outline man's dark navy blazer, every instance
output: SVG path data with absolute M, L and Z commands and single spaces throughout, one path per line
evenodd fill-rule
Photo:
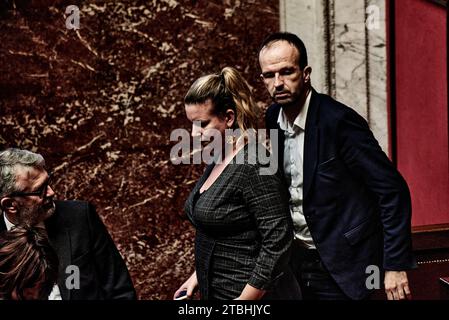
M 303 177 L 303 210 L 307 224 L 323 263 L 343 291 L 352 299 L 364 299 L 370 291 L 366 288 L 367 267 L 372 265 L 380 267 L 382 284 L 384 270 L 395 270 L 400 271 L 416 268 L 411 246 L 411 202 L 409 189 L 405 181 L 382 150 L 370 130 L 366 121 L 352 109 L 313 89 L 306 121 L 304 144 Z M 266 128 L 278 129 L 278 163 L 282 167 L 283 161 L 284 135 L 277 122 L 280 109 L 280 105 L 273 105 L 266 111 Z

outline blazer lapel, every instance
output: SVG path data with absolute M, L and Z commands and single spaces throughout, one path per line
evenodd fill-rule
M 191 193 L 193 196 L 191 197 L 190 198 L 189 205 L 189 209 L 192 214 L 193 212 L 193 203 L 194 195 L 195 195 L 204 183 L 207 178 L 210 174 L 215 165 L 214 163 L 208 165 L 207 166 L 204 173 L 200 178 L 194 188 Z
M 304 147 L 304 157 L 303 166 L 304 186 L 303 195 L 304 199 L 306 199 L 311 187 L 315 173 L 317 164 L 319 148 L 319 129 L 318 125 L 319 111 L 319 97 L 317 92 L 312 88 L 312 94 L 307 116 L 306 125 Z
M 273 105 L 274 107 L 273 112 L 267 113 L 266 130 L 276 130 L 277 136 L 277 140 L 271 135 L 271 131 L 269 134 L 271 145 L 271 154 L 278 163 L 278 167 L 283 177 L 284 175 L 284 139 L 285 141 L 284 131 L 282 130 L 277 122 L 281 108 L 279 105 Z M 277 148 L 273 147 L 277 142 Z
M 57 254 L 59 261 L 59 267 L 58 286 L 63 300 L 70 300 L 70 291 L 67 287 L 65 282 L 66 276 L 65 270 L 67 266 L 71 265 L 71 248 L 70 235 L 69 230 L 61 225 L 57 225 L 55 222 L 57 213 L 56 211 L 54 216 L 50 218 L 46 222 L 46 227 L 50 243 L 55 250 Z
M 277 132 L 277 140 L 278 145 L 275 153 L 273 148 L 273 155 L 277 160 L 278 158 L 278 167 L 283 177 L 284 175 L 284 145 L 285 135 L 283 130 L 282 130 L 277 122 L 278 115 L 279 115 L 280 110 L 279 108 L 279 112 L 276 113 L 277 116 L 276 116 L 275 120 Z M 272 141 L 276 141 L 276 140 L 273 139 Z

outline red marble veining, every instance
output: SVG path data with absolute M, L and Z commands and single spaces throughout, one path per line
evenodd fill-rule
M 59 199 L 83 199 L 93 202 L 125 259 L 141 299 L 168 299 L 193 270 L 193 229 L 183 216 L 183 202 L 204 168 L 199 165 L 172 165 L 169 159 L 171 129 L 190 127 L 183 110 L 183 96 L 193 80 L 203 74 L 215 72 L 228 65 L 237 67 L 249 81 L 261 106 L 266 106 L 268 98 L 258 78 L 257 47 L 265 36 L 278 28 L 278 0 L 252 1 L 140 1 L 134 0 L 122 1 L 17 1 L 7 0 L 0 5 L 0 148 L 13 147 L 27 148 L 42 153 L 55 174 L 54 188 Z M 68 4 L 77 4 L 81 11 L 79 31 L 66 29 L 64 11 Z

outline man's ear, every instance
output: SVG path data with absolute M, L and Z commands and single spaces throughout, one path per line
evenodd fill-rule
M 15 205 L 15 201 L 12 198 L 6 197 L 5 197 L 0 200 L 0 205 L 3 211 L 14 214 L 18 211 L 17 210 Z
M 228 128 L 232 128 L 234 126 L 235 120 L 235 111 L 231 109 L 227 109 L 225 113 L 225 118 L 226 124 Z
M 310 82 L 310 78 L 312 71 L 312 67 L 310 66 L 306 66 L 303 70 L 303 78 L 305 83 L 309 83 Z

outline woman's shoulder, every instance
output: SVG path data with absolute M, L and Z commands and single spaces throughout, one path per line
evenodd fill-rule
M 241 171 L 249 175 L 270 174 L 272 175 L 278 173 L 277 163 L 277 159 L 274 157 L 272 155 L 265 145 L 261 143 L 248 143 L 237 153 L 232 162 L 235 170 Z

